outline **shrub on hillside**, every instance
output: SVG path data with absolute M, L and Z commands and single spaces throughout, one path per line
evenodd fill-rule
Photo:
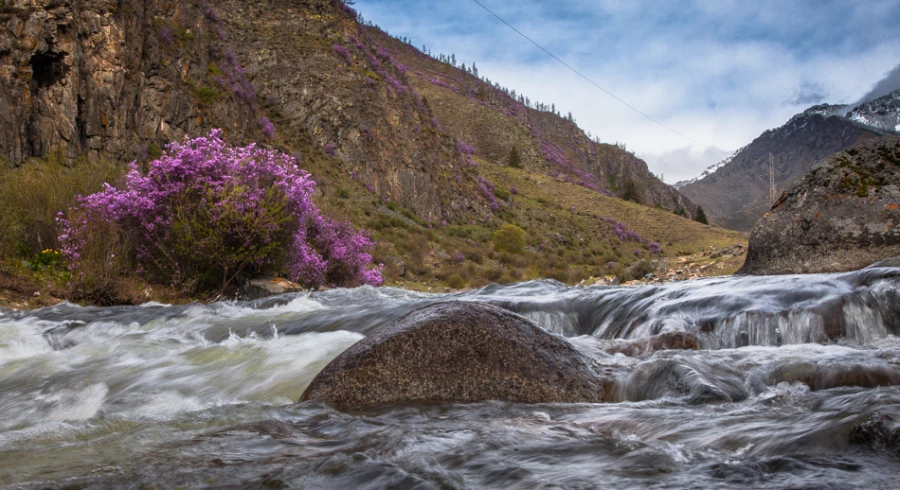
M 87 266 L 82 253 L 102 223 L 114 223 L 131 245 L 131 254 L 150 280 L 172 284 L 189 293 L 227 289 L 235 279 L 281 273 L 306 286 L 381 284 L 379 269 L 367 269 L 373 244 L 368 235 L 322 215 L 311 199 L 315 185 L 309 174 L 297 167 L 294 159 L 280 152 L 262 149 L 252 145 L 240 148 L 231 147 L 222 140 L 222 130 L 213 130 L 210 135 L 169 145 L 165 155 L 150 163 L 147 174 L 142 176 L 134 163 L 120 188 L 107 185 L 103 191 L 84 197 L 70 212 L 68 219 L 59 218 L 66 229 L 60 237 L 76 275 Z
M 523 253 L 526 243 L 526 238 L 525 231 L 521 228 L 515 225 L 509 224 L 505 224 L 501 229 L 494 233 L 493 238 L 494 249 L 500 252 L 519 253 Z

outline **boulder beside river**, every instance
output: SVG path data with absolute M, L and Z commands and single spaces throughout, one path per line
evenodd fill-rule
M 543 329 L 524 317 L 493 305 L 465 302 L 447 302 L 427 306 L 411 312 L 353 345 L 324 368 L 314 379 L 301 397 L 301 401 L 320 400 L 339 406 L 362 406 L 390 403 L 421 402 L 474 402 L 492 400 L 532 403 L 571 402 L 602 402 L 609 385 L 595 368 L 589 358 L 576 350 L 563 338 Z
M 785 192 L 766 215 L 757 222 L 751 234 L 746 262 L 737 273 L 757 275 L 856 271 L 884 258 L 900 256 L 900 134 L 866 141 L 846 151 L 833 155 Z

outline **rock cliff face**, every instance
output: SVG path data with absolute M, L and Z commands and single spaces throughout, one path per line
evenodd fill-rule
M 211 34 L 201 11 L 173 1 L 137 2 L 36 0 L 5 2 L 0 18 L 3 28 L 0 34 L 0 116 L 0 154 L 14 165 L 21 164 L 27 157 L 58 153 L 70 159 L 82 154 L 120 159 L 138 155 L 143 143 L 165 141 L 202 130 L 199 111 L 183 80 L 205 72 L 209 57 L 203 50 L 191 48 L 210 43 Z M 238 121 L 243 107 L 235 107 L 223 115 Z M 176 32 L 169 23 L 180 27 Z
M 786 191 L 767 214 L 758 222 L 751 233 L 747 260 L 739 273 L 754 274 L 781 274 L 848 271 L 859 269 L 879 260 L 900 255 L 900 136 L 889 136 L 867 141 L 831 157 Z
M 674 210 L 694 208 L 682 195 L 655 179 L 642 161 L 615 146 L 594 144 L 575 125 L 553 114 L 539 113 L 501 97 L 494 87 L 459 69 L 433 59 L 371 27 L 359 25 L 354 11 L 338 0 L 284 0 L 197 2 L 178 0 L 8 0 L 0 10 L 0 158 L 17 167 L 31 157 L 56 154 L 70 160 L 82 156 L 126 162 L 156 157 L 167 142 L 221 127 L 233 143 L 258 142 L 292 152 L 325 184 L 337 173 L 363 182 L 378 199 L 392 200 L 430 221 L 475 219 L 490 212 L 490 202 L 481 190 L 470 160 L 506 161 L 513 141 L 520 143 L 525 168 L 542 171 L 607 193 L 621 194 L 626 181 L 633 182 L 643 203 Z M 465 80 L 467 89 L 495 99 L 493 104 L 471 103 L 452 89 L 456 79 Z M 489 127 L 482 138 L 471 136 L 477 124 Z M 474 155 L 458 140 L 473 144 Z M 485 109 L 490 109 L 491 118 L 479 119 Z M 426 83 L 426 74 L 440 83 Z

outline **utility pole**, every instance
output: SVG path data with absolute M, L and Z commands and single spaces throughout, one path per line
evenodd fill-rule
M 770 152 L 769 159 L 769 167 L 770 187 L 769 194 L 770 206 L 774 205 L 776 197 L 775 179 L 774 172 L 774 155 Z

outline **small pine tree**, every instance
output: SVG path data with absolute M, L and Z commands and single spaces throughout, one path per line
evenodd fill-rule
M 517 145 L 513 145 L 510 152 L 508 159 L 508 166 L 515 168 L 521 168 L 522 165 L 520 152 Z
M 695 218 L 694 216 L 694 220 L 703 224 L 708 225 L 708 220 L 702 207 L 698 206 L 697 212 Z
M 640 203 L 640 197 L 635 184 L 633 180 L 629 178 L 624 184 L 623 189 L 623 194 L 622 199 L 632 201 L 636 203 Z

